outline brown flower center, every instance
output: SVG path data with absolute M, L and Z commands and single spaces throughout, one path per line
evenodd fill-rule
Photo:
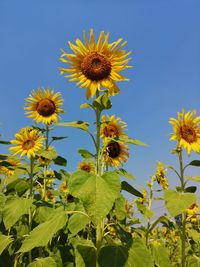
M 51 115 L 55 112 L 56 108 L 54 102 L 48 99 L 43 99 L 40 101 L 39 102 L 37 106 L 37 111 L 41 116 L 46 117 L 50 116 Z
M 103 134 L 107 137 L 118 137 L 119 135 L 118 129 L 113 125 L 109 125 L 105 126 L 105 127 L 103 131 Z
M 34 147 L 35 143 L 35 141 L 33 140 L 27 140 L 23 143 L 22 147 L 24 150 L 28 150 Z
M 180 129 L 181 137 L 189 143 L 195 142 L 197 140 L 197 136 L 195 130 L 192 126 L 188 125 L 182 125 Z
M 109 157 L 114 158 L 118 157 L 120 154 L 121 149 L 120 151 L 120 145 L 116 142 L 112 142 L 110 143 L 109 143 L 107 147 L 108 151 Z
M 91 171 L 91 167 L 87 164 L 83 164 L 85 165 L 81 166 L 81 170 L 85 171 L 89 173 Z
M 81 64 L 81 70 L 84 75 L 89 79 L 91 80 L 98 81 L 108 77 L 110 75 L 111 71 L 111 64 L 109 60 L 104 56 L 96 52 L 91 52 L 84 58 Z

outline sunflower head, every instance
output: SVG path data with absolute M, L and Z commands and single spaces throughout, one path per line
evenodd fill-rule
M 118 141 L 108 141 L 105 147 L 104 159 L 105 163 L 112 167 L 117 167 L 117 168 L 124 162 L 126 162 L 129 156 L 128 150 L 128 146 L 123 143 L 124 142 Z
M 84 161 L 80 162 L 77 169 L 80 170 L 85 171 L 89 173 L 94 173 L 95 171 L 95 165 L 94 161 L 90 160 L 82 160 Z
M 60 108 L 63 103 L 63 100 L 60 92 L 54 93 L 54 89 L 50 90 L 50 88 L 41 90 L 39 87 L 37 92 L 33 90 L 31 95 L 27 98 L 26 99 L 27 102 L 24 109 L 26 110 L 25 114 L 27 114 L 29 118 L 31 118 L 37 122 L 35 123 L 39 123 L 41 122 L 45 124 L 50 124 L 53 122 L 57 122 L 59 117 L 59 114 L 63 113 L 63 110 Z
M 56 201 L 56 196 L 50 191 L 46 191 L 44 199 L 46 202 L 55 203 Z
M 44 137 L 41 136 L 39 131 L 36 129 L 35 129 L 28 127 L 24 127 L 26 128 L 22 128 L 19 132 L 15 134 L 15 140 L 11 140 L 11 144 L 15 145 L 14 146 L 9 148 L 13 154 L 14 155 L 20 154 L 20 157 L 24 156 L 22 155 L 27 155 L 28 158 L 33 157 L 35 157 L 35 153 L 39 151 L 42 148 L 43 144 Z
M 0 174 L 3 174 L 7 176 L 8 177 L 14 175 L 16 167 L 20 165 L 20 159 L 19 159 L 15 157 L 9 157 L 6 161 L 9 165 L 8 167 L 1 165 L 0 166 Z
M 131 68 L 127 65 L 130 59 L 126 57 L 130 54 L 130 52 L 126 52 L 123 48 L 126 42 L 122 42 L 121 38 L 116 41 L 112 43 L 108 43 L 109 34 L 106 34 L 102 31 L 99 36 L 97 42 L 95 39 L 93 29 L 90 29 L 90 36 L 89 41 L 86 36 L 86 33 L 83 34 L 84 42 L 76 38 L 76 44 L 72 44 L 71 42 L 68 42 L 70 49 L 74 52 L 70 54 L 63 51 L 60 60 L 65 63 L 67 63 L 71 66 L 68 68 L 60 68 L 61 74 L 68 73 L 65 77 L 69 78 L 69 81 L 75 81 L 82 88 L 86 88 L 86 97 L 89 98 L 94 96 L 97 90 L 101 90 L 100 88 L 102 87 L 107 89 L 110 95 L 114 95 L 119 92 L 119 88 L 117 87 L 116 82 L 127 80 L 124 76 L 119 73 L 126 68 Z
M 158 183 L 164 190 L 167 190 L 169 187 L 168 180 L 166 176 L 166 174 L 165 176 L 167 170 L 162 162 L 157 162 L 157 168 L 155 176 Z
M 196 117 L 196 111 L 190 111 L 186 113 L 185 113 L 183 109 L 181 113 L 178 112 L 178 119 L 172 118 L 168 122 L 172 125 L 174 133 L 171 134 L 171 136 L 170 140 L 174 140 L 178 141 L 178 145 L 185 148 L 189 156 L 192 150 L 200 154 L 200 116 Z
M 104 139 L 111 138 L 127 137 L 127 135 L 124 131 L 124 130 L 126 127 L 126 123 L 121 120 L 120 118 L 116 118 L 115 115 L 113 115 L 110 117 L 106 115 L 103 115 L 102 118 L 102 122 L 100 132 L 100 137 Z
M 60 186 L 60 192 L 64 193 L 68 193 L 69 191 L 69 190 L 68 186 L 67 181 L 63 181 Z

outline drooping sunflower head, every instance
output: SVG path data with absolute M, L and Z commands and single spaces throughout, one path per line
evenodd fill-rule
M 69 191 L 69 189 L 67 181 L 63 181 L 60 186 L 60 192 L 64 193 L 68 193 Z
M 86 172 L 90 173 L 94 173 L 95 171 L 95 166 L 94 161 L 90 160 L 84 160 L 78 164 L 78 170 L 86 171 Z
M 43 144 L 44 137 L 41 136 L 39 131 L 30 127 L 24 127 L 26 128 L 22 128 L 19 132 L 15 134 L 15 140 L 11 140 L 11 144 L 15 145 L 14 146 L 9 148 L 13 154 L 14 155 L 20 154 L 20 157 L 24 156 L 22 155 L 27 155 L 28 158 L 33 157 L 35 157 L 35 153 L 39 151 L 42 148 Z
M 132 52 L 127 52 L 122 49 L 127 42 L 122 42 L 121 38 L 116 41 L 112 43 L 108 43 L 109 34 L 106 34 L 102 31 L 99 36 L 98 41 L 95 40 L 93 29 L 90 29 L 90 37 L 88 41 L 85 31 L 83 35 L 84 42 L 76 38 L 76 45 L 68 42 L 70 49 L 74 52 L 71 54 L 67 53 L 63 50 L 60 60 L 65 63 L 67 63 L 71 66 L 68 68 L 60 68 L 61 74 L 68 73 L 65 77 L 69 78 L 69 81 L 74 81 L 82 88 L 86 88 L 86 95 L 87 99 L 88 99 L 94 96 L 97 90 L 101 90 L 100 88 L 102 87 L 107 89 L 110 95 L 114 95 L 120 92 L 119 88 L 117 87 L 116 82 L 123 81 L 127 80 L 120 72 L 125 69 L 131 67 L 127 65 L 130 59 L 126 57 Z
M 198 216 L 197 216 L 199 208 L 198 204 L 194 203 L 187 209 L 186 210 L 186 221 L 191 222 L 197 222 L 198 220 Z
M 37 92 L 33 90 L 31 95 L 27 98 L 25 99 L 27 102 L 24 109 L 26 110 L 25 114 L 27 114 L 29 118 L 31 118 L 37 122 L 35 123 L 39 123 L 41 122 L 45 124 L 50 124 L 53 122 L 57 122 L 59 117 L 59 114 L 63 113 L 63 110 L 60 108 L 63 103 L 63 100 L 60 92 L 54 93 L 54 89 L 50 90 L 50 88 L 41 90 L 39 87 Z
M 51 192 L 53 191 L 46 191 L 44 199 L 46 202 L 55 203 L 56 201 L 56 196 Z
M 182 112 L 178 112 L 178 119 L 172 118 L 169 121 L 170 125 L 171 123 L 173 128 L 174 133 L 171 134 L 171 136 L 170 140 L 177 140 L 180 147 L 184 147 L 189 155 L 190 155 L 191 151 L 192 150 L 200 154 L 200 116 L 196 117 L 196 111 L 194 110 L 190 112 L 185 113 L 183 109 Z
M 104 139 L 111 138 L 127 137 L 127 135 L 124 131 L 124 130 L 126 127 L 127 126 L 125 122 L 123 122 L 120 118 L 116 118 L 115 115 L 113 115 L 110 117 L 106 115 L 103 115 L 102 118 L 102 122 L 100 132 L 100 137 Z
M 123 162 L 126 162 L 129 156 L 128 150 L 128 146 L 123 143 L 124 142 L 118 141 L 108 141 L 105 147 L 104 159 L 105 163 L 112 167 L 115 167 L 117 168 L 121 165 L 119 164 L 123 164 Z

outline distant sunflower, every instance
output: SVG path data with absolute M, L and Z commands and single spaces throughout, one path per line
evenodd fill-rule
M 127 65 L 130 59 L 126 57 L 132 52 L 127 52 L 122 49 L 127 42 L 122 42 L 121 38 L 114 42 L 109 44 L 108 42 L 109 34 L 105 34 L 102 30 L 96 43 L 93 30 L 92 28 L 90 31 L 90 37 L 88 41 L 85 31 L 83 34 L 84 44 L 80 39 L 76 39 L 76 45 L 71 43 L 70 40 L 68 43 L 70 48 L 73 52 L 73 54 L 69 54 L 62 50 L 62 54 L 60 60 L 65 63 L 67 63 L 72 66 L 69 68 L 60 68 L 61 74 L 68 73 L 65 77 L 69 78 L 69 81 L 74 81 L 78 83 L 76 84 L 82 88 L 87 88 L 86 95 L 87 99 L 88 99 L 94 96 L 97 90 L 100 91 L 102 87 L 107 89 L 110 95 L 114 95 L 120 91 L 115 82 L 124 81 L 129 80 L 119 73 L 126 68 L 131 68 Z
M 87 172 L 90 173 L 94 173 L 95 171 L 95 165 L 93 161 L 91 160 L 83 160 L 83 161 L 79 163 L 78 168 L 78 170 L 82 170 Z
M 185 148 L 189 156 L 192 150 L 200 154 L 200 116 L 196 117 L 196 111 L 194 110 L 190 112 L 190 111 L 186 113 L 182 109 L 182 113 L 178 112 L 178 119 L 172 118 L 168 122 L 173 125 L 172 126 L 174 131 L 175 132 L 171 134 L 171 136 L 170 140 L 177 140 L 180 146 Z
M 106 150 L 104 154 L 104 159 L 105 163 L 112 167 L 116 167 L 118 168 L 121 163 L 126 162 L 129 155 L 128 150 L 128 146 L 126 146 L 123 142 L 117 141 L 109 141 L 106 146 Z
M 60 192 L 67 193 L 69 192 L 69 188 L 67 182 L 68 181 L 63 181 L 60 186 Z
M 29 127 L 24 127 L 26 128 L 22 128 L 19 132 L 15 134 L 15 140 L 11 140 L 11 144 L 15 145 L 15 146 L 8 148 L 12 151 L 13 155 L 21 154 L 20 155 L 21 158 L 23 155 L 27 155 L 28 158 L 33 157 L 35 157 L 35 153 L 41 149 L 43 145 L 43 141 L 44 139 L 41 135 L 40 137 L 40 132 L 36 129 L 32 129 Z
M 167 169 L 166 168 L 162 162 L 157 162 L 157 168 L 155 176 L 158 183 L 164 190 L 167 190 L 169 187 L 168 180 L 166 176 Z
M 113 115 L 110 117 L 106 115 L 103 115 L 102 118 L 102 122 L 100 132 L 100 137 L 103 138 L 112 138 L 127 137 L 127 135 L 124 131 L 124 130 L 126 127 L 127 126 L 125 122 L 123 122 L 120 118 L 116 118 L 115 115 Z
M 54 90 L 49 88 L 45 90 L 44 88 L 43 92 L 39 87 L 37 92 L 33 90 L 31 95 L 27 98 L 25 99 L 27 102 L 25 108 L 23 108 L 27 111 L 25 112 L 28 116 L 28 117 L 33 119 L 37 122 L 35 123 L 39 123 L 41 122 L 45 124 L 49 124 L 53 122 L 57 122 L 59 117 L 59 114 L 63 113 L 63 110 L 59 107 L 63 104 L 63 100 L 60 92 L 54 93 Z

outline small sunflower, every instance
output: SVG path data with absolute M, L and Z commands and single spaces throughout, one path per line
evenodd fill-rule
M 60 186 L 60 192 L 67 193 L 69 192 L 69 190 L 68 186 L 67 181 L 63 181 Z
M 47 202 L 55 203 L 56 201 L 56 197 L 51 191 L 47 191 L 45 194 L 44 200 Z
M 123 122 L 120 118 L 116 118 L 115 115 L 113 115 L 110 117 L 106 115 L 103 115 L 102 118 L 102 122 L 100 132 L 100 137 L 104 139 L 108 138 L 112 138 L 127 137 L 127 135 L 124 131 L 124 130 L 126 127 L 127 126 L 125 122 Z
M 27 98 L 25 99 L 27 102 L 25 108 L 23 108 L 27 111 L 25 112 L 28 116 L 28 117 L 33 119 L 38 123 L 42 122 L 42 123 L 46 124 L 50 124 L 53 122 L 57 122 L 59 117 L 59 114 L 63 113 L 63 110 L 59 107 L 63 104 L 63 100 L 60 92 L 54 93 L 54 90 L 49 88 L 45 90 L 44 88 L 43 92 L 39 87 L 37 92 L 33 90 L 31 95 Z
M 32 129 L 29 127 L 24 127 L 26 128 L 22 128 L 19 132 L 15 134 L 15 140 L 11 140 L 11 144 L 15 145 L 15 146 L 8 148 L 12 151 L 13 155 L 21 154 L 20 155 L 21 158 L 23 155 L 27 155 L 28 158 L 33 157 L 35 157 L 35 153 L 41 149 L 43 145 L 43 141 L 44 139 L 41 135 L 40 137 L 40 132 L 36 129 Z
M 162 162 L 157 162 L 157 168 L 155 176 L 158 183 L 164 190 L 167 190 L 169 187 L 168 180 L 165 174 L 167 170 Z
M 195 203 L 193 203 L 187 210 L 186 208 L 186 212 L 188 215 L 192 215 L 196 214 L 199 209 L 199 206 Z
M 173 125 L 172 126 L 174 131 L 175 132 L 171 134 L 171 136 L 170 140 L 177 140 L 179 145 L 180 146 L 185 148 L 189 156 L 192 150 L 200 154 L 200 116 L 196 117 L 196 111 L 194 110 L 190 112 L 185 113 L 183 109 L 181 114 L 178 111 L 178 119 L 172 118 L 168 122 Z
M 88 99 L 94 96 L 97 90 L 100 91 L 102 87 L 107 89 L 110 95 L 114 95 L 120 91 L 115 82 L 124 81 L 129 80 L 119 73 L 124 70 L 131 67 L 127 65 L 130 59 L 126 57 L 132 52 L 127 52 L 122 49 L 126 44 L 127 42 L 122 42 L 121 38 L 114 42 L 109 44 L 108 42 L 109 34 L 105 34 L 102 30 L 96 43 L 93 30 L 92 28 L 90 31 L 90 37 L 88 41 L 87 37 L 85 32 L 83 33 L 84 43 L 80 40 L 76 38 L 76 45 L 71 43 L 70 40 L 68 43 L 70 48 L 73 52 L 73 54 L 69 54 L 62 50 L 61 61 L 70 65 L 70 68 L 60 68 L 61 74 L 68 73 L 65 77 L 69 78 L 71 82 L 75 81 L 81 88 L 87 88 L 86 95 L 87 99 Z
M 3 174 L 7 176 L 8 177 L 14 175 L 16 167 L 20 165 L 20 160 L 17 158 L 13 157 L 9 157 L 6 161 L 10 166 L 6 167 L 7 166 L 0 165 L 0 174 Z
M 112 167 L 116 167 L 118 168 L 121 163 L 126 162 L 129 155 L 128 151 L 128 146 L 126 146 L 123 142 L 119 141 L 111 141 L 107 143 L 104 155 L 104 159 L 105 163 L 111 166 Z
M 94 173 L 95 171 L 95 166 L 94 161 L 90 160 L 83 160 L 83 161 L 79 163 L 78 168 L 78 170 L 82 170 L 87 172 L 90 173 Z

